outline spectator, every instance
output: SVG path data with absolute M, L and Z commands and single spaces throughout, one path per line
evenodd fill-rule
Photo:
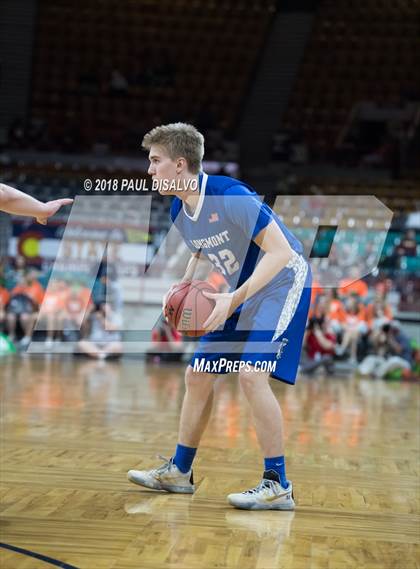
M 99 274 L 92 291 L 93 302 L 96 304 L 108 303 L 115 312 L 122 313 L 123 303 L 121 288 L 117 278 L 117 273 L 116 269 L 113 265 L 109 265 L 106 267 L 100 267 Z
M 42 303 L 44 292 L 43 288 L 37 279 L 38 273 L 34 269 L 30 269 L 24 272 L 23 277 L 20 278 L 20 282 L 13 288 L 11 292 L 11 296 L 19 294 L 25 294 L 38 306 Z
M 301 371 L 304 373 L 312 373 L 322 365 L 330 374 L 333 370 L 333 364 L 336 342 L 336 338 L 332 331 L 329 329 L 327 319 L 323 316 L 320 318 L 310 318 L 305 337 L 305 345 L 307 360 L 303 365 Z
M 359 372 L 363 375 L 373 375 L 379 378 L 385 378 L 389 373 L 398 369 L 405 370 L 410 370 L 413 363 L 412 349 L 409 338 L 404 334 L 400 328 L 399 322 L 393 321 L 383 325 L 381 329 L 381 335 L 379 339 L 379 354 L 366 356 L 359 367 Z
M 318 296 L 324 292 L 323 286 L 322 288 L 320 284 L 320 283 L 314 279 L 311 291 L 311 304 L 313 305 L 315 302 Z
M 7 289 L 1 286 L 0 287 L 0 330 L 4 330 L 4 326 L 6 321 L 6 307 L 8 303 L 10 298 L 10 294 Z
M 39 321 L 46 320 L 47 332 L 46 343 L 45 347 L 49 349 L 53 347 L 55 333 L 63 329 L 63 325 L 65 313 L 65 305 L 68 294 L 67 288 L 64 282 L 56 280 L 50 282 L 47 291 L 44 297 L 41 310 L 39 316 Z
M 146 355 L 146 359 L 155 363 L 167 361 L 180 361 L 184 350 L 183 346 L 182 335 L 174 328 L 161 316 L 157 325 L 152 332 L 152 346 Z
M 354 365 L 357 363 L 357 348 L 362 335 L 367 334 L 368 330 L 366 319 L 366 312 L 365 307 L 358 299 L 357 295 L 352 295 L 348 300 L 346 310 L 347 313 L 345 322 L 343 324 L 343 330 L 344 332 L 341 344 L 336 347 L 336 355 L 344 355 L 349 348 L 350 350 L 350 363 Z
M 343 302 L 339 299 L 337 289 L 328 289 L 326 293 L 327 303 L 328 308 L 327 312 L 327 316 L 329 324 L 332 330 L 336 334 L 341 334 L 347 319 L 347 314 Z
M 89 322 L 90 328 L 86 338 L 81 340 L 78 345 L 80 352 L 95 359 L 116 358 L 121 357 L 123 350 L 122 341 L 121 343 L 120 321 L 118 316 L 111 308 L 109 304 L 104 303 L 96 306 L 90 317 Z
M 365 281 L 361 280 L 356 280 L 352 277 L 344 279 L 340 282 L 339 294 L 344 297 L 350 295 L 355 294 L 362 298 L 366 298 L 368 295 L 368 286 Z
M 64 300 L 63 325 L 63 335 L 65 340 L 71 340 L 76 336 L 84 335 L 89 316 L 93 308 L 90 290 L 79 284 L 74 283 Z
M 315 317 L 319 319 L 327 316 L 328 310 L 328 303 L 326 294 L 322 293 L 318 293 L 309 314 L 309 318 Z
M 380 293 L 376 293 L 373 302 L 366 306 L 366 321 L 370 331 L 375 331 L 381 328 L 383 324 L 388 323 L 392 320 L 393 316 L 391 307 L 385 302 L 384 295 Z
M 20 343 L 23 348 L 27 347 L 31 340 L 34 326 L 38 313 L 38 309 L 42 302 L 44 294 L 44 290 L 36 278 L 36 272 L 31 270 L 25 276 L 22 283 L 15 286 L 11 292 L 10 296 L 10 300 L 7 306 L 7 313 L 6 317 L 9 337 L 13 341 L 15 340 L 17 325 L 20 324 L 24 334 Z
M 315 317 L 317 318 L 326 317 L 330 325 L 332 324 L 336 333 L 342 330 L 342 326 L 346 319 L 346 312 L 342 301 L 340 300 L 336 289 L 325 289 L 325 292 L 318 294 L 314 302 L 310 312 L 310 317 Z
M 10 290 L 16 286 L 23 281 L 28 269 L 25 257 L 21 255 L 17 255 L 14 261 L 13 266 L 8 265 L 5 269 L 5 273 L 6 287 Z

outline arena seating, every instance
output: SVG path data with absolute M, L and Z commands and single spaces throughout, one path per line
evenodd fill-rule
M 106 143 L 116 150 L 126 150 L 132 143 L 138 149 L 138 132 L 143 132 L 160 120 L 193 119 L 228 130 L 234 126 L 241 108 L 242 101 L 275 8 L 273 0 L 226 0 L 221 3 L 204 0 L 179 1 L 123 0 L 114 1 L 88 0 L 77 9 L 63 1 L 39 0 L 38 31 L 35 45 L 31 117 L 46 119 L 51 129 L 51 138 L 58 140 L 62 132 L 74 128 L 73 143 L 79 150 L 89 148 L 95 143 Z M 220 85 L 217 91 L 208 89 L 216 84 Z M 161 43 L 172 48 L 159 48 Z M 118 74 L 112 82 L 112 72 Z M 230 24 L 226 26 L 227 13 Z
M 299 130 L 315 157 L 328 158 L 348 118 L 354 103 L 367 100 L 382 104 L 398 104 L 402 97 L 419 88 L 418 73 L 420 66 L 420 52 L 418 48 L 420 0 L 368 0 L 361 2 L 354 0 L 321 0 L 299 73 L 296 79 L 286 114 L 282 121 L 282 128 Z
M 317 193 L 321 195 L 373 195 L 382 201 L 395 213 L 409 213 L 418 209 L 420 201 L 420 192 L 418 180 L 404 180 L 396 182 L 391 181 L 387 182 L 379 181 L 368 183 L 364 182 L 360 182 L 337 180 L 333 179 L 329 181 L 323 181 L 320 185 L 319 181 L 312 180 L 305 180 L 301 187 L 301 191 L 305 193 L 310 187 L 312 193 Z

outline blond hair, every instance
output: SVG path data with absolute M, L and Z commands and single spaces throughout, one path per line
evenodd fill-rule
M 159 126 L 154 128 L 145 135 L 142 142 L 142 147 L 146 150 L 150 150 L 152 145 L 159 145 L 165 148 L 169 156 L 173 160 L 182 157 L 186 159 L 189 171 L 196 175 L 201 169 L 204 152 L 204 137 L 194 126 L 186 123 L 178 122 Z

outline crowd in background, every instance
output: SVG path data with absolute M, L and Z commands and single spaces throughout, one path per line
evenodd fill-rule
M 411 378 L 420 375 L 420 346 L 403 331 L 401 324 L 394 316 L 394 309 L 388 300 L 391 287 L 386 283 L 380 283 L 373 289 L 369 289 L 366 283 L 360 279 L 351 285 L 337 289 L 324 289 L 317 287 L 313 288 L 312 301 L 304 342 L 304 349 L 301 372 L 311 374 L 321 367 L 328 373 L 333 373 L 338 362 L 344 362 L 360 374 L 384 378 Z
M 26 265 L 25 257 L 18 256 L 13 264 L 0 263 L 0 328 L 12 349 L 25 350 L 35 336 L 43 341 L 46 352 L 54 349 L 55 345 L 63 341 L 75 342 L 78 346 L 74 353 L 81 353 L 97 359 L 102 359 L 122 356 L 122 335 L 121 331 L 122 313 L 122 296 L 113 267 L 100 268 L 92 292 L 80 282 L 69 283 L 64 280 L 51 280 L 46 294 L 47 276 L 37 269 Z
M 18 256 L 12 264 L 0 263 L 0 331 L 10 344 L 20 350 L 25 350 L 33 338 L 44 342 L 46 352 L 53 350 L 56 344 L 63 341 L 75 343 L 75 352 L 96 359 L 118 358 L 123 354 L 122 333 L 122 295 L 115 268 L 101 266 L 92 291 L 78 281 L 70 285 L 64 280 L 51 280 L 45 295 L 48 276 L 27 265 L 24 257 Z M 307 375 L 322 372 L 332 375 L 342 363 L 359 374 L 387 378 L 413 378 L 420 375 L 420 347 L 403 331 L 400 322 L 394 318 L 395 308 L 392 304 L 392 281 L 383 281 L 370 289 L 363 279 L 337 289 L 323 288 L 315 282 L 312 294 L 312 300 L 304 342 L 300 371 Z M 172 328 L 162 317 L 151 332 L 151 346 L 146 355 L 147 359 L 156 363 L 182 360 L 186 345 L 180 333 Z M 218 291 L 224 290 L 224 280 L 214 271 L 208 279 Z

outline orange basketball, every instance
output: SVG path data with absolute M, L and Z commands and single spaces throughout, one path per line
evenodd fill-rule
M 214 293 L 218 292 L 212 285 L 205 281 L 194 280 L 181 283 L 177 285 L 173 288 L 168 296 L 164 309 L 164 315 L 173 327 L 187 336 L 196 337 L 204 334 L 203 325 L 213 310 L 215 303 L 213 300 L 207 298 L 203 295 L 203 291 Z

